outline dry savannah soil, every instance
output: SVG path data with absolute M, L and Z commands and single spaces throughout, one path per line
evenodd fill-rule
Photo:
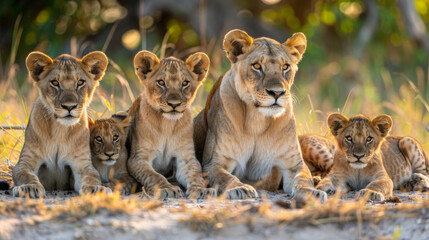
M 275 193 L 260 191 L 260 198 L 251 200 L 235 201 L 221 199 L 202 201 L 186 200 L 162 200 L 143 198 L 138 194 L 122 198 L 117 194 L 107 195 L 79 196 L 72 192 L 49 192 L 47 199 L 31 200 L 15 199 L 10 195 L 10 191 L 0 191 L 0 239 L 170 239 L 291 239 L 429 239 L 429 194 L 413 192 L 408 193 L 394 192 L 395 197 L 383 202 L 372 202 L 368 203 L 353 201 L 353 191 L 346 196 L 334 196 L 324 205 L 311 201 L 305 206 L 298 206 L 285 194 L 281 192 Z

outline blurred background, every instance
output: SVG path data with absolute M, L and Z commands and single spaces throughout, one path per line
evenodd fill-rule
M 429 0 L 268 0 L 142 0 L 138 1 L 112 0 L 72 0 L 68 1 L 50 0 L 43 1 L 15 0 L 2 0 L 0 11 L 0 126 L 25 126 L 37 92 L 28 76 L 25 66 L 25 59 L 29 52 L 36 50 L 44 52 L 53 58 L 63 53 L 67 53 L 80 57 L 93 50 L 103 50 L 111 60 L 107 73 L 96 92 L 90 111 L 93 118 L 108 117 L 114 112 L 127 109 L 141 91 L 141 86 L 134 73 L 132 59 L 138 51 L 145 49 L 155 52 L 160 58 L 175 56 L 184 60 L 189 54 L 199 51 L 207 52 L 211 59 L 210 72 L 193 105 L 195 114 L 203 108 L 209 90 L 218 77 L 231 66 L 222 49 L 222 41 L 225 33 L 234 28 L 240 28 L 254 37 L 266 36 L 283 42 L 295 32 L 301 31 L 308 37 L 308 46 L 296 77 L 293 90 L 299 133 L 314 133 L 329 136 L 326 126 L 327 116 L 333 112 L 341 112 L 349 116 L 360 113 L 373 117 L 384 112 L 393 116 L 394 122 L 393 134 L 414 136 L 429 152 L 429 117 L 428 110 L 429 84 L 428 65 L 429 37 L 426 29 L 429 23 Z M 24 139 L 24 130 L 1 130 L 0 167 L 17 161 Z

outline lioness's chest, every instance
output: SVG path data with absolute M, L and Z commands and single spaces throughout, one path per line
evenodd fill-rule
M 176 148 L 175 140 L 172 136 L 172 138 L 159 138 L 156 145 L 155 152 L 152 162 L 152 167 L 153 167 L 155 171 L 164 175 L 168 173 L 171 169 L 175 163 L 179 155 L 180 151 L 181 150 Z

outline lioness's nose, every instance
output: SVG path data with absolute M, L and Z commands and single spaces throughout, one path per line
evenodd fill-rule
M 61 104 L 61 107 L 64 109 L 68 110 L 69 112 L 76 108 L 77 108 L 78 105 L 76 104 L 69 104 L 65 103 L 67 104 Z
M 114 152 L 105 152 L 105 155 L 109 157 L 112 157 L 114 154 Z
M 285 91 L 283 90 L 277 90 L 265 89 L 266 93 L 271 96 L 275 98 L 276 100 L 280 97 L 284 95 L 285 95 Z
M 170 101 L 166 103 L 174 109 L 180 105 L 181 104 L 180 101 Z

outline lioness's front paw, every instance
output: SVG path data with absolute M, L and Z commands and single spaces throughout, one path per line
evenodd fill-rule
M 316 190 L 319 190 L 327 193 L 327 195 L 332 195 L 336 193 L 336 189 L 328 185 L 318 185 L 316 188 Z
M 107 194 L 111 194 L 112 192 L 113 191 L 109 188 L 104 186 L 98 185 L 83 185 L 80 190 L 79 193 L 80 195 L 85 194 L 93 194 L 99 192 L 103 192 Z
M 213 198 L 217 196 L 217 192 L 216 189 L 212 188 L 194 187 L 192 187 L 187 190 L 187 194 L 188 198 L 197 199 L 206 199 L 209 197 Z
M 44 197 L 45 195 L 45 191 L 44 187 L 40 184 L 22 184 L 24 185 L 16 186 L 14 187 L 12 191 L 13 196 L 16 197 L 24 197 L 35 198 Z
M 258 194 L 256 190 L 252 186 L 247 184 L 244 184 L 234 188 L 228 189 L 225 193 L 228 198 L 233 200 L 235 199 L 239 200 L 240 199 L 253 198 L 257 198 L 258 196 Z
M 160 191 L 159 199 L 174 198 L 183 198 L 184 195 L 182 191 L 179 186 L 170 186 L 168 187 L 160 188 L 155 191 Z
M 367 189 L 362 189 L 356 193 L 355 197 L 356 199 L 360 199 L 364 197 L 368 197 L 368 201 L 384 201 L 385 199 L 384 195 L 382 193 L 375 191 Z
M 295 194 L 294 198 L 298 201 L 302 201 L 303 203 L 307 201 L 310 196 L 314 197 L 320 201 L 321 203 L 325 203 L 327 200 L 327 193 L 324 191 L 312 188 L 302 188 Z

